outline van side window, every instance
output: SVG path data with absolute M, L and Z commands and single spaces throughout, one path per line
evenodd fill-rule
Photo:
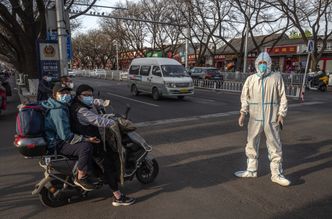
M 158 76 L 161 77 L 162 75 L 161 76 L 161 71 L 159 66 L 153 66 L 152 73 L 154 76 Z
M 150 72 L 151 66 L 141 66 L 140 75 L 144 76 L 148 76 Z
M 130 67 L 129 74 L 134 75 L 138 75 L 139 73 L 139 67 L 141 66 L 133 65 Z

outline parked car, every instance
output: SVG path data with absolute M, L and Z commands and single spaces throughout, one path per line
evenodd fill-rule
M 76 76 L 76 71 L 71 69 L 68 69 L 68 76 L 71 77 L 76 77 L 77 75 Z
M 185 96 L 194 94 L 194 85 L 192 79 L 189 75 L 185 73 L 184 67 L 177 61 L 173 59 L 165 58 L 137 58 L 132 61 L 129 71 L 129 75 L 128 84 L 130 88 L 131 93 L 135 96 L 139 94 L 140 92 L 152 94 L 153 99 L 158 100 L 162 96 L 174 96 L 182 100 Z
M 219 80 L 223 80 L 223 76 L 217 68 L 209 67 L 196 67 L 192 68 L 190 72 L 191 72 L 191 77 L 193 78 L 204 79 Z

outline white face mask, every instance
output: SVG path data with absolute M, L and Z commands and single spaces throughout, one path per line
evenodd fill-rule
M 66 83 L 67 87 L 69 87 L 71 89 L 75 88 L 74 87 L 74 86 L 73 82 L 68 82 L 70 83 Z

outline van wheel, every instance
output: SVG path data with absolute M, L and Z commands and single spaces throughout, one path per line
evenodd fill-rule
M 160 98 L 160 94 L 157 88 L 155 88 L 157 87 L 153 88 L 152 92 L 152 96 L 154 100 L 159 100 Z
M 136 85 L 132 85 L 131 90 L 131 94 L 134 96 L 138 96 L 139 94 L 139 92 Z
M 182 100 L 186 97 L 184 96 L 178 96 L 176 97 L 180 100 Z

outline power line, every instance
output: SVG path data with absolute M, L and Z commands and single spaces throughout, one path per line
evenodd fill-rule
M 110 14 L 108 16 L 105 12 L 99 13 L 101 12 L 90 12 L 82 15 L 89 16 L 100 17 L 105 18 L 109 18 L 119 20 L 135 21 L 140 22 L 147 23 L 151 23 L 164 25 L 175 26 L 182 27 L 186 27 L 186 25 L 173 23 L 166 22 L 154 21 L 141 19 L 135 18 L 121 17 L 117 17 Z M 72 14 L 78 14 L 82 11 L 76 10 L 70 10 L 69 13 Z
M 94 5 L 91 7 L 106 8 L 112 9 L 123 10 L 129 10 L 126 8 L 118 7 L 108 6 L 98 5 Z M 80 3 L 73 3 L 73 5 L 86 6 L 87 6 L 87 7 L 91 5 Z

